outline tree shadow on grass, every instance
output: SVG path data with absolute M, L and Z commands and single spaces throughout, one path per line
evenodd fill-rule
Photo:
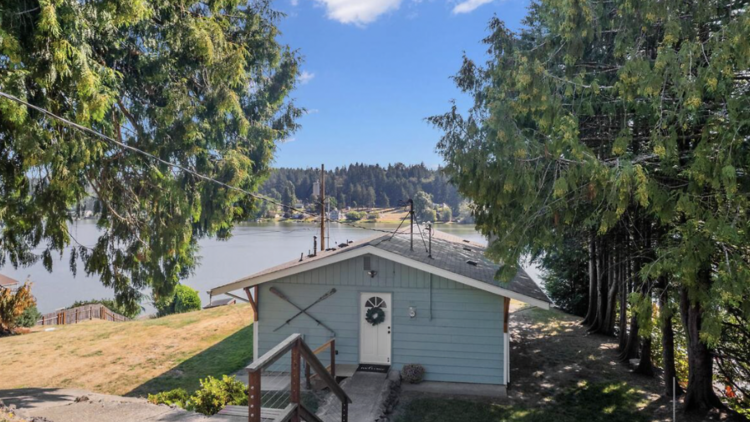
M 218 343 L 185 360 L 175 367 L 135 388 L 125 395 L 132 397 L 142 397 L 146 395 L 179 388 L 183 388 L 191 393 L 200 387 L 200 380 L 210 376 L 219 377 L 223 375 L 231 375 L 247 365 L 252 360 L 253 340 L 253 333 L 252 324 L 239 330 Z
M 437 398 L 422 398 L 411 401 L 397 420 L 399 422 L 472 422 L 476 421 L 493 422 L 645 422 L 650 420 L 648 416 L 639 410 L 638 405 L 642 397 L 637 390 L 621 382 L 591 384 L 583 383 L 576 387 L 568 389 L 557 395 L 548 403 L 532 406 L 523 404 L 515 405 L 495 403 L 482 400 L 449 399 Z

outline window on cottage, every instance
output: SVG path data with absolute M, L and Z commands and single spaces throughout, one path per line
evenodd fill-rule
M 378 297 L 372 297 L 367 300 L 366 305 L 367 308 L 371 308 L 376 307 L 387 308 L 386 303 L 382 298 Z

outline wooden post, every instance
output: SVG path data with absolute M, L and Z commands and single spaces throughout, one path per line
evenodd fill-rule
M 248 302 L 249 302 L 252 308 L 253 312 L 253 322 L 257 322 L 259 317 L 258 306 L 259 288 L 257 285 L 252 287 L 253 291 L 252 295 L 250 291 L 250 286 L 244 289 L 248 298 Z
M 248 371 L 248 422 L 261 422 L 261 370 L 256 371 Z
M 331 375 L 334 379 L 335 381 L 336 375 L 336 362 L 335 358 L 336 352 L 335 343 L 335 339 L 332 339 L 330 345 L 330 353 L 331 371 Z
M 290 404 L 300 405 L 300 346 L 299 344 L 300 340 L 297 340 L 291 350 L 291 387 Z M 291 420 L 293 422 L 300 422 L 300 418 L 298 413 L 295 413 Z

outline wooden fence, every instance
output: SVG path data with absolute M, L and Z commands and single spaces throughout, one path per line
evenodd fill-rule
M 68 309 L 58 311 L 44 315 L 37 321 L 37 325 L 58 325 L 75 324 L 79 322 L 87 321 L 95 319 L 100 319 L 115 322 L 122 322 L 130 319 L 112 311 L 103 305 L 95 304 Z

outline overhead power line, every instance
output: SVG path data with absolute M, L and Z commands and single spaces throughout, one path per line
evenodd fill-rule
M 57 115 L 43 108 L 36 106 L 10 94 L 0 91 L 0 96 L 35 110 L 45 115 L 68 125 L 78 130 L 109 142 L 136 153 L 154 160 L 171 167 L 178 169 L 195 176 L 203 180 L 211 182 L 232 190 L 245 194 L 253 198 L 269 202 L 293 211 L 302 212 L 306 211 L 282 203 L 271 198 L 236 187 L 197 172 L 186 167 L 161 158 L 143 150 L 119 141 L 85 126 L 80 125 L 65 118 Z
M 253 198 L 271 203 L 293 211 L 305 213 L 305 210 L 290 206 L 268 197 L 234 186 L 197 172 L 181 165 L 163 159 L 150 153 L 119 141 L 85 126 L 83 126 L 65 118 L 57 115 L 41 107 L 36 106 L 10 94 L 0 91 L 0 97 L 16 102 L 41 113 L 51 118 L 61 122 L 75 129 L 114 144 L 118 146 L 166 165 L 183 171 L 193 175 L 201 179 L 247 195 Z M 394 233 L 394 231 L 376 229 L 344 222 L 336 221 L 338 223 L 348 225 L 357 228 L 379 232 Z M 334 222 L 327 218 L 328 221 Z

